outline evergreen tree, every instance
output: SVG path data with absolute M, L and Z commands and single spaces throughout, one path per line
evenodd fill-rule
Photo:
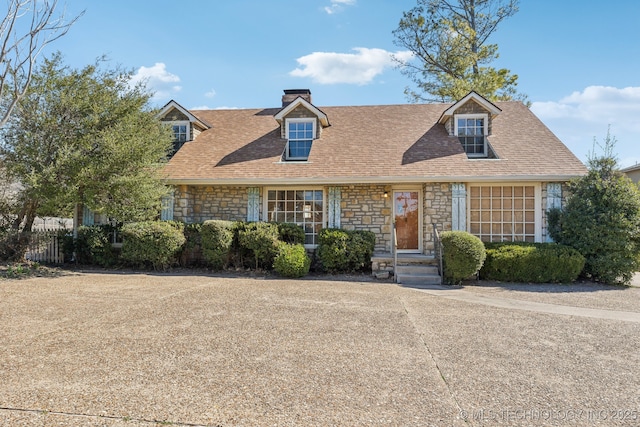
M 518 76 L 505 69 L 497 69 L 488 65 L 498 57 L 498 45 L 488 43 L 489 38 L 503 20 L 515 14 L 518 9 L 518 0 L 418 0 L 417 6 L 404 13 L 397 29 L 393 31 L 395 45 L 410 51 L 414 56 L 409 59 L 395 58 L 403 74 L 407 75 L 416 85 L 416 89 L 406 88 L 405 93 L 411 101 L 428 101 L 447 102 L 459 100 L 472 90 L 492 101 L 500 101 L 517 99 L 526 101 L 526 96 L 518 93 L 516 89 Z
M 594 280 L 609 284 L 628 284 L 636 271 L 640 270 L 640 191 L 637 185 L 619 171 L 617 160 L 613 152 L 616 140 L 608 133 L 602 146 L 604 153 L 600 156 L 590 155 L 588 162 L 589 171 L 587 175 L 570 183 L 570 196 L 563 210 L 554 210 L 549 213 L 549 222 L 551 235 L 557 242 L 574 247 L 587 259 L 583 273 Z
M 17 197 L 18 207 L 12 227 L 15 231 L 21 230 L 25 239 L 36 216 L 52 216 L 71 215 L 74 206 L 79 203 L 121 221 L 143 220 L 158 216 L 161 197 L 167 192 L 159 173 L 171 147 L 171 132 L 155 119 L 155 112 L 148 106 L 151 95 L 142 84 L 130 86 L 131 73 L 117 69 L 102 69 L 104 59 L 81 69 L 72 69 L 64 65 L 59 53 L 43 61 L 34 74 L 28 91 L 18 104 L 11 119 L 3 129 L 0 144 L 0 156 L 11 179 L 20 183 L 21 189 Z

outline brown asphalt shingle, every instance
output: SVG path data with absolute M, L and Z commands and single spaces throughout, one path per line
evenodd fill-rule
M 488 139 L 499 159 L 468 159 L 456 137 L 447 135 L 444 125 L 436 124 L 441 115 L 452 104 L 420 104 L 344 107 L 321 107 L 332 125 L 322 130 L 321 138 L 314 141 L 308 162 L 280 162 L 286 141 L 280 138 L 279 124 L 273 117 L 279 109 L 200 110 L 192 113 L 213 126 L 194 141 L 186 143 L 165 168 L 167 176 L 173 183 L 261 183 L 273 181 L 332 183 L 349 182 L 440 181 L 568 179 L 585 174 L 586 168 L 529 109 L 520 102 L 497 102 L 502 113 L 493 119 L 492 134 Z

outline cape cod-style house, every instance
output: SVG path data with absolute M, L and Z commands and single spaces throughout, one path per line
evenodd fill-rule
M 284 90 L 280 105 L 274 108 L 189 111 L 173 100 L 157 116 L 174 127 L 177 151 L 165 167 L 167 183 L 176 188 L 173 197 L 164 201 L 163 218 L 179 220 L 189 223 L 213 219 L 291 222 L 301 225 L 305 230 L 307 247 L 313 249 L 317 244 L 318 232 L 325 227 L 371 230 L 376 236 L 376 261 L 372 269 L 388 269 L 384 254 L 392 254 L 397 239 L 397 254 L 433 255 L 434 251 L 434 226 L 439 230 L 465 230 L 487 241 L 547 241 L 546 211 L 563 203 L 566 182 L 586 173 L 586 168 L 556 136 L 521 102 L 490 102 L 473 91 L 454 104 L 418 104 L 326 107 L 313 104 L 309 89 Z

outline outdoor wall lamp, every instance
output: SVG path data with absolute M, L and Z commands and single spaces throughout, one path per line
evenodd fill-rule
M 389 196 L 387 191 L 385 191 L 383 195 L 384 198 L 388 198 L 388 196 Z

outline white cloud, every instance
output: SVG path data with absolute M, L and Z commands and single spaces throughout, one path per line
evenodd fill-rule
M 146 87 L 154 92 L 153 99 L 157 101 L 167 99 L 182 89 L 182 87 L 176 83 L 181 81 L 178 76 L 167 71 L 165 63 L 156 63 L 150 67 L 141 66 L 131 78 L 131 83 L 136 84 L 140 82 L 146 82 Z
M 619 160 L 623 166 L 633 163 L 638 157 L 635 145 L 640 139 L 640 87 L 619 88 L 607 86 L 590 86 L 581 91 L 577 91 L 557 101 L 534 102 L 531 107 L 532 111 L 582 160 L 586 159 L 588 153 L 593 152 L 593 141 L 595 136 L 598 142 L 602 142 L 606 134 L 608 126 L 611 125 L 611 135 L 617 138 L 617 142 L 614 151 L 618 153 Z M 596 154 L 600 152 L 596 146 Z
M 208 98 L 211 98 L 215 97 L 217 93 L 216 92 L 214 89 L 209 90 L 211 91 L 206 92 L 204 96 Z
M 379 48 L 354 48 L 355 53 L 315 52 L 296 59 L 300 67 L 295 69 L 288 74 L 295 77 L 310 77 L 314 82 L 322 84 L 333 84 L 344 83 L 362 85 L 371 83 L 374 77 L 382 73 L 385 69 L 393 66 L 392 56 L 404 58 L 410 56 L 410 52 L 399 52 L 393 53 Z
M 324 7 L 324 11 L 328 14 L 333 14 L 338 12 L 342 10 L 344 6 L 351 6 L 355 4 L 357 0 L 331 0 L 329 6 Z

